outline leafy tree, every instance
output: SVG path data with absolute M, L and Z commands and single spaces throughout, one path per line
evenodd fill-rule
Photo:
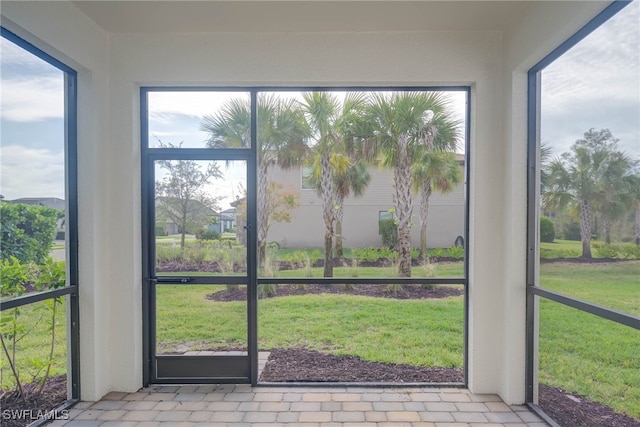
M 445 138 L 446 132 L 440 132 L 439 124 L 449 122 L 450 118 L 447 113 L 448 99 L 444 94 L 436 92 L 396 92 L 391 94 L 375 93 L 371 96 L 365 117 L 366 122 L 370 127 L 368 140 L 364 147 L 364 154 L 382 167 L 387 167 L 393 169 L 394 202 L 398 233 L 398 245 L 399 275 L 403 277 L 411 277 L 411 251 L 410 232 L 413 209 L 412 186 L 412 166 L 427 149 L 456 146 L 454 142 Z
M 309 132 L 303 115 L 295 101 L 281 99 L 274 95 L 261 94 L 258 99 L 257 114 L 257 143 L 258 182 L 257 186 L 258 204 L 258 247 L 260 264 L 264 264 L 267 239 L 268 212 L 261 208 L 269 205 L 268 181 L 270 168 L 276 165 L 283 169 L 289 169 L 302 163 L 307 148 L 305 141 Z M 251 146 L 251 110 L 249 100 L 233 99 L 224 104 L 217 114 L 204 116 L 201 123 L 201 129 L 209 134 L 207 145 L 212 148 L 247 148 Z
M 291 222 L 293 216 L 292 213 L 299 205 L 299 192 L 294 190 L 291 186 L 286 186 L 280 183 L 273 181 L 269 181 L 267 189 L 268 194 L 267 201 L 269 203 L 261 208 L 266 211 L 267 224 L 265 224 L 266 234 L 268 235 L 269 230 L 274 223 L 279 222 Z
M 580 232 L 582 244 L 582 258 L 592 258 L 591 245 L 592 225 L 594 210 L 599 210 L 606 216 L 612 215 L 604 206 L 608 201 L 617 201 L 613 194 L 607 195 L 603 194 L 609 190 L 618 195 L 624 186 L 619 186 L 620 171 L 625 169 L 623 165 L 626 156 L 617 149 L 617 141 L 608 129 L 604 129 L 597 131 L 592 128 L 584 134 L 583 139 L 577 140 L 571 148 L 570 152 L 564 153 L 550 162 L 547 169 L 548 179 L 547 191 L 543 195 L 543 203 L 545 208 L 554 208 L 577 207 L 580 212 Z
M 313 180 L 315 188 L 322 200 L 324 231 L 324 277 L 333 277 L 333 238 L 336 234 L 335 226 L 338 221 L 341 225 L 343 210 L 343 201 L 350 191 L 349 176 L 352 165 L 349 140 L 352 129 L 361 119 L 361 113 L 365 105 L 366 97 L 361 93 L 348 93 L 341 103 L 336 95 L 328 92 L 308 92 L 303 94 L 302 109 L 311 130 L 311 135 L 313 140 L 310 157 L 315 176 Z
M 4 202 L 0 202 L 0 259 L 5 260 L 15 257 L 23 263 L 33 262 L 37 264 L 42 264 L 49 254 L 53 243 L 58 213 L 54 209 L 43 206 Z
M 217 164 L 211 162 L 203 169 L 197 161 L 189 160 L 160 160 L 157 164 L 166 171 L 166 175 L 156 182 L 156 206 L 159 218 L 170 221 L 176 224 L 181 235 L 180 248 L 184 252 L 185 242 L 185 237 L 188 231 L 194 232 L 209 223 L 219 200 L 207 194 L 204 187 L 213 179 L 222 178 L 222 175 Z M 161 143 L 161 147 L 175 148 L 175 145 Z
M 599 195 L 595 201 L 595 209 L 601 215 L 605 244 L 609 245 L 611 242 L 611 226 L 613 222 L 619 219 L 627 213 L 635 204 L 636 200 L 633 188 L 636 184 L 632 171 L 637 162 L 632 161 L 630 157 L 624 153 L 616 151 L 611 153 L 604 167 L 598 183 L 599 191 Z
M 344 213 L 344 201 L 352 192 L 355 197 L 359 197 L 363 195 L 371 179 L 367 163 L 364 161 L 360 160 L 355 162 L 352 161 L 345 173 L 339 174 L 334 174 L 336 200 L 335 201 L 335 231 L 336 235 L 335 248 L 335 255 L 339 258 L 343 257 L 343 233 L 342 224 Z

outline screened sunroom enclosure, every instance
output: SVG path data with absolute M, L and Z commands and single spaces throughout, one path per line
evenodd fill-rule
M 508 404 L 536 403 L 537 323 L 560 332 L 551 319 L 580 317 L 544 287 L 552 277 L 570 271 L 547 263 L 538 277 L 537 205 L 538 153 L 536 79 L 554 51 L 595 18 L 596 27 L 614 14 L 609 1 L 489 2 L 124 2 L 78 1 L 36 2 L 2 1 L 2 27 L 77 74 L 77 161 L 66 151 L 67 180 L 77 172 L 77 218 L 68 218 L 67 228 L 77 226 L 77 282 L 69 279 L 65 299 L 77 301 L 77 330 L 67 332 L 69 350 L 80 400 L 98 400 L 110 391 L 135 391 L 148 384 L 170 382 L 277 382 L 261 364 L 262 357 L 291 361 L 304 350 L 339 357 L 348 353 L 374 362 L 457 368 L 463 375 L 450 381 L 477 393 L 496 393 Z M 394 197 L 392 164 L 374 155 L 361 171 L 371 175 L 364 193 L 351 188 L 343 203 L 323 203 L 321 158 L 313 159 L 320 133 L 306 128 L 282 159 L 274 158 L 269 175 L 273 221 L 261 221 L 260 160 L 261 134 L 260 101 L 264 96 L 304 104 L 304 92 L 342 95 L 361 91 L 371 94 L 438 92 L 461 98 L 463 124 L 457 149 L 449 150 L 462 178 L 450 191 L 432 190 L 427 223 L 427 252 L 437 268 L 420 263 L 420 188 L 409 188 L 413 203 L 408 246 L 384 253 L 388 224 L 403 221 Z M 240 99 L 247 128 L 235 141 L 215 119 L 226 101 Z M 199 202 L 180 205 L 172 176 L 182 168 L 207 177 L 192 188 Z M 438 299 L 396 299 L 374 296 L 376 291 L 418 291 L 452 288 L 457 294 Z M 344 206 L 341 227 L 326 234 L 323 207 Z M 561 354 L 548 335 L 542 335 L 542 355 Z M 364 345 L 382 335 L 376 359 L 367 356 Z M 623 327 L 635 330 L 637 315 L 627 310 Z M 195 94 L 219 94 L 219 100 L 205 100 L 203 111 Z M 557 216 L 570 228 L 570 211 L 556 211 Z M 280 381 L 309 381 L 280 371 Z M 437 338 L 445 351 L 428 354 Z M 634 264 L 624 261 L 615 265 L 630 270 Z M 41 100 L 32 92 L 20 100 Z M 365 142 L 366 131 L 350 141 Z M 626 224 L 612 234 L 624 237 Z M 539 319 L 534 301 L 542 301 Z M 542 359 L 544 370 L 554 365 Z M 436 338 L 423 331 L 440 331 Z M 331 263 L 324 260 L 331 247 Z
M 143 214 L 146 326 L 149 382 L 335 382 L 464 384 L 466 285 L 465 243 L 467 239 L 465 191 L 468 96 L 467 88 L 399 88 L 289 89 L 276 92 L 263 89 L 153 87 L 141 89 Z M 382 161 L 390 152 L 376 134 L 375 102 L 394 111 L 388 126 L 404 126 L 413 165 L 409 198 L 417 224 L 408 239 L 408 272 L 402 272 L 397 224 L 406 219 L 395 209 L 399 186 L 395 186 L 397 170 Z M 329 358 L 334 365 L 342 357 L 359 357 L 372 363 L 413 366 L 423 375 L 371 374 L 339 374 L 340 369 L 291 368 L 300 358 Z M 322 190 L 322 159 L 326 156 L 333 189 Z M 409 103 L 417 112 L 409 117 L 401 109 L 402 103 Z M 198 109 L 198 114 L 190 117 L 186 112 Z M 321 245 L 330 237 L 329 250 Z M 419 186 L 430 187 L 424 195 Z

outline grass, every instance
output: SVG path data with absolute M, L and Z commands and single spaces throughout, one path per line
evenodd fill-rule
M 46 365 L 42 365 L 48 358 L 51 343 L 50 320 L 50 311 L 46 308 L 47 300 L 18 308 L 18 323 L 20 331 L 17 335 L 16 352 L 16 364 L 23 385 L 41 377 L 46 370 Z M 66 373 L 67 369 L 66 314 L 66 303 L 58 304 L 56 318 L 54 356 L 50 375 L 51 377 Z M 15 384 L 6 355 L 3 350 L 0 354 L 0 384 L 2 389 L 13 389 Z M 13 315 L 14 309 L 2 311 L 3 320 Z M 3 334 L 8 328 L 8 324 L 3 324 Z M 8 335 L 4 334 L 6 341 Z
M 615 410 L 640 419 L 640 331 L 633 329 L 542 298 L 540 302 L 539 373 L 541 382 L 574 392 L 611 407 Z M 543 287 L 634 315 L 640 315 L 640 261 L 627 261 L 617 263 L 589 264 L 554 263 L 541 265 L 540 283 Z
M 302 346 L 335 354 L 356 355 L 366 360 L 429 366 L 462 366 L 463 325 L 461 297 L 438 300 L 398 300 L 327 294 L 284 297 L 259 300 L 259 346 L 260 350 Z M 640 415 L 640 332 L 547 300 L 540 301 L 540 381 L 578 393 L 636 418 Z M 218 285 L 188 286 L 158 286 L 157 329 L 160 352 L 218 348 L 247 348 L 246 304 L 242 302 L 216 302 L 204 298 L 209 294 L 225 287 Z M 599 264 L 547 263 L 541 265 L 541 284 L 546 288 L 640 316 L 640 260 Z M 20 341 L 18 351 L 19 368 L 26 377 L 33 375 L 35 362 L 46 354 L 48 332 L 43 322 Z M 66 372 L 64 317 L 62 310 L 56 330 L 57 340 L 52 376 Z M 438 264 L 435 277 L 462 276 L 463 262 Z M 35 305 L 22 308 L 20 320 L 24 325 L 32 325 L 42 312 Z M 358 267 L 358 277 L 379 277 L 391 269 Z M 2 384 L 5 389 L 11 385 L 6 358 L 2 355 Z M 284 277 L 306 277 L 305 269 L 279 272 Z M 336 276 L 353 277 L 349 268 L 336 268 Z M 422 275 L 420 267 L 413 267 L 415 277 Z M 320 276 L 320 269 L 311 269 L 313 275 Z
M 640 419 L 640 331 L 630 328 L 548 300 L 542 300 L 540 304 L 539 327 L 539 381 L 543 383 L 573 392 L 609 406 L 618 412 Z
M 625 261 L 623 262 L 585 264 L 571 263 L 550 263 L 541 265 L 540 283 L 542 287 L 580 299 L 638 316 L 640 316 L 640 261 Z
M 461 367 L 463 359 L 463 326 L 462 297 L 434 300 L 398 300 L 346 295 L 323 294 L 272 298 L 259 300 L 259 349 L 303 347 L 340 355 L 356 355 L 366 360 L 395 363 L 405 363 L 420 366 Z M 159 349 L 168 352 L 181 349 L 246 348 L 246 305 L 242 302 L 218 302 L 206 299 L 206 295 L 224 287 L 213 286 L 162 286 L 158 288 L 158 335 Z

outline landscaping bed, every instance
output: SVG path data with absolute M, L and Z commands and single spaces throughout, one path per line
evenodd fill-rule
M 552 418 L 560 425 L 566 427 L 640 427 L 640 421 L 632 418 L 624 414 L 617 413 L 610 408 L 600 403 L 594 402 L 582 396 L 557 388 L 549 386 L 543 384 L 539 384 L 539 406 Z
M 23 386 L 24 393 L 27 397 L 23 400 L 16 391 L 2 391 L 0 398 L 0 407 L 3 411 L 0 425 L 4 427 L 21 427 L 26 426 L 40 418 L 44 418 L 46 413 L 57 408 L 67 401 L 67 374 L 50 378 L 45 385 L 40 393 L 36 393 L 40 385 L 37 381 Z M 16 414 L 20 411 L 20 416 L 13 417 L 9 414 Z
M 431 368 L 406 365 L 365 361 L 357 357 L 331 355 L 305 349 L 272 349 L 266 365 L 259 380 L 263 382 L 383 382 L 406 383 L 460 383 L 464 381 L 462 368 L 435 367 Z
M 355 295 L 382 298 L 409 299 L 424 299 L 453 297 L 463 295 L 464 291 L 461 287 L 457 288 L 446 286 L 423 287 L 420 285 L 400 285 L 396 291 L 391 290 L 385 285 L 359 284 L 352 287 L 354 288 L 347 288 L 343 285 L 304 285 L 302 288 L 295 285 L 277 285 L 273 297 L 279 297 L 297 295 L 320 294 L 338 294 Z M 235 290 L 224 290 L 210 294 L 208 298 L 215 301 L 246 301 L 246 290 L 242 288 Z

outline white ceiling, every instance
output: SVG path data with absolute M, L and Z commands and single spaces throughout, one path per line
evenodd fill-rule
M 531 3 L 526 1 L 324 1 L 95 1 L 79 1 L 72 2 L 102 28 L 111 33 L 135 33 L 234 32 L 309 32 L 422 31 L 475 31 L 506 30 L 521 21 Z

